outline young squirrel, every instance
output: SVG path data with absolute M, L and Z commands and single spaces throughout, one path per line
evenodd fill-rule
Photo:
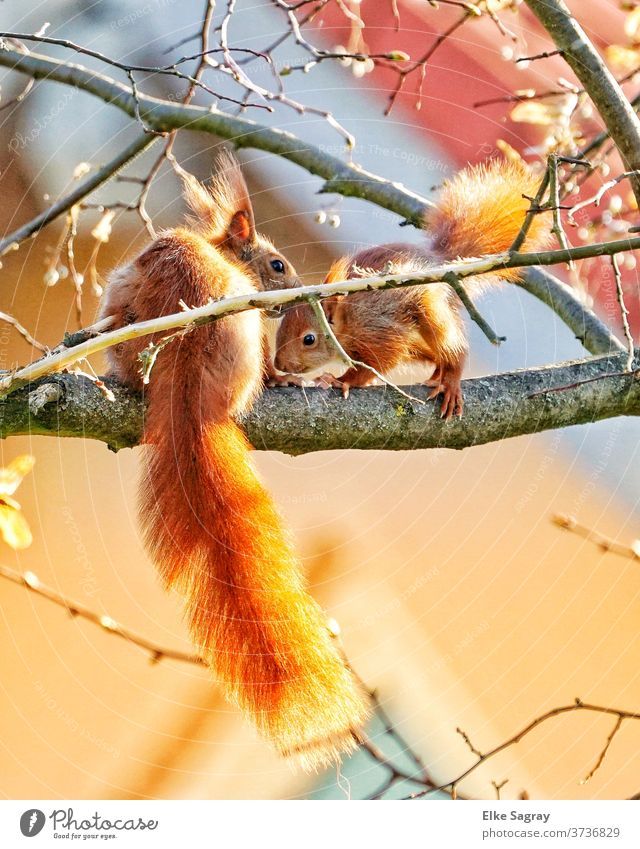
M 298 561 L 275 507 L 250 464 L 250 446 L 233 419 L 248 409 L 262 386 L 261 317 L 257 311 L 249 311 L 217 320 L 174 339 L 158 356 L 146 388 L 143 467 L 139 496 L 140 518 L 146 544 L 167 588 L 176 587 L 184 596 L 192 637 L 230 699 L 236 702 L 262 735 L 285 755 L 296 755 L 305 766 L 318 767 L 357 747 L 358 731 L 368 715 L 366 698 L 334 647 L 323 612 L 305 590 Z M 256 292 L 257 280 L 246 260 L 238 261 L 233 240 L 239 238 L 240 249 L 247 242 L 246 215 L 226 216 L 228 231 L 211 226 L 200 234 L 184 227 L 163 233 L 136 258 L 113 274 L 105 293 L 101 311 L 123 325 L 132 309 L 139 322 L 178 311 L 180 302 L 200 307 L 212 299 Z M 159 342 L 161 334 L 123 343 L 108 350 L 112 374 L 129 386 L 142 389 L 139 355 L 150 342 Z M 214 208 L 203 198 L 202 211 Z
M 361 361 L 383 373 L 406 361 L 434 362 L 436 371 L 425 384 L 434 387 L 430 399 L 442 393 L 441 414 L 448 419 L 463 412 L 461 378 L 468 348 L 464 325 L 459 313 L 459 301 L 452 289 L 445 283 L 357 293 L 329 298 L 321 303 L 337 339 L 352 359 Z M 489 163 L 464 169 L 444 184 L 437 208 L 427 214 L 423 226 L 429 233 L 429 245 L 422 247 L 397 243 L 368 248 L 350 257 L 343 257 L 332 265 L 325 283 L 384 272 L 408 275 L 423 270 L 436 261 L 475 257 L 506 251 L 516 238 L 537 187 L 537 180 L 524 163 L 492 159 Z M 286 311 L 277 332 L 275 366 L 280 370 L 299 374 L 325 366 L 336 355 L 330 340 L 326 339 L 310 306 L 305 304 Z M 518 279 L 518 269 L 504 269 L 464 280 L 465 289 L 472 294 L 500 281 Z M 367 386 L 376 376 L 364 366 L 354 366 L 330 383 L 341 387 L 346 398 L 350 386 Z M 549 238 L 545 215 L 534 216 L 524 245 L 531 251 L 539 250 Z
M 241 264 L 257 289 L 264 291 L 301 286 L 301 281 L 292 265 L 268 238 L 256 231 L 252 203 L 239 163 L 229 151 L 224 150 L 217 156 L 215 172 L 209 187 L 205 187 L 192 175 L 180 168 L 185 199 L 193 214 L 189 218 L 189 227 L 217 249 L 228 262 Z M 278 375 L 273 366 L 267 336 L 263 333 L 264 380 L 270 383 L 289 383 L 292 376 Z M 111 329 L 141 320 L 134 303 L 126 303 L 120 298 L 118 312 Z M 104 318 L 110 317 L 102 310 Z

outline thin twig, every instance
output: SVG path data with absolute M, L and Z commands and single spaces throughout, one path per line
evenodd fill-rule
M 572 516 L 561 514 L 557 514 L 552 517 L 553 523 L 564 529 L 573 533 L 591 542 L 606 553 L 612 553 L 627 559 L 636 560 L 640 560 L 640 540 L 636 540 L 630 545 L 626 545 L 618 542 L 586 526 L 581 524 Z
M 321 299 L 361 291 L 396 288 L 400 286 L 419 285 L 452 280 L 462 289 L 459 279 L 504 268 L 516 268 L 542 264 L 549 265 L 590 256 L 610 255 L 640 247 L 640 238 L 530 254 L 496 254 L 476 260 L 461 260 L 432 266 L 409 276 L 392 274 L 380 275 L 341 282 L 266 292 L 259 292 L 214 301 L 204 306 L 142 322 L 131 324 L 87 341 L 75 348 L 37 361 L 0 380 L 0 392 L 7 393 L 29 381 L 65 368 L 78 360 L 119 343 L 155 333 L 184 327 L 192 323 L 199 325 L 213 321 L 220 317 L 255 308 L 272 310 L 276 307 L 306 302 L 311 298 Z M 496 335 L 487 324 L 485 331 L 489 338 Z M 478 320 L 473 314 L 475 309 L 471 303 L 470 315 Z
M 0 312 L 0 321 L 4 321 L 14 327 L 19 334 L 33 347 L 39 350 L 45 354 L 49 352 L 49 348 L 36 340 L 22 324 L 10 314 L 4 312 Z
M 372 366 L 362 361 L 352 359 L 342 346 L 335 334 L 319 302 L 316 298 L 310 298 L 309 304 L 323 332 L 325 338 L 336 351 L 344 364 L 349 368 L 359 367 L 370 371 L 373 375 L 402 396 L 414 402 L 425 405 L 425 401 L 409 394 L 403 390 L 379 372 Z
M 486 762 L 498 754 L 518 743 L 536 728 L 550 719 L 564 714 L 579 711 L 594 712 L 614 716 L 621 720 L 640 720 L 640 713 L 631 711 L 621 710 L 615 708 L 586 703 L 577 698 L 572 704 L 554 708 L 537 717 L 512 737 L 493 748 L 483 753 L 468 742 L 468 734 L 462 733 L 476 758 L 473 764 L 453 779 L 444 783 L 434 790 L 428 789 L 414 793 L 407 798 L 413 799 L 423 797 L 437 791 L 456 788 L 459 784 Z M 605 756 L 608 746 L 605 746 Z M 616 728 L 615 733 L 620 729 Z
M 620 715 L 617 719 L 611 732 L 608 736 L 604 746 L 600 753 L 594 766 L 580 783 L 585 784 L 589 781 L 602 765 L 614 738 L 620 730 L 624 721 L 624 717 Z
M 70 210 L 73 206 L 79 203 L 101 185 L 109 180 L 122 168 L 130 162 L 155 141 L 155 136 L 143 134 L 138 137 L 108 163 L 100 168 L 68 194 L 31 220 L 0 240 L 0 256 L 17 249 L 22 242 L 38 233 L 44 226 Z
M 442 280 L 448 284 L 454 290 L 466 309 L 470 317 L 478 326 L 490 342 L 497 346 L 506 341 L 506 337 L 497 335 L 479 312 L 473 303 L 459 277 L 455 272 L 449 272 L 443 275 Z
M 0 564 L 0 577 L 8 580 L 27 589 L 67 610 L 72 616 L 84 619 L 103 629 L 103 630 L 143 649 L 150 655 L 151 661 L 155 663 L 165 658 L 182 662 L 206 666 L 205 661 L 197 655 L 163 647 L 147 639 L 123 626 L 111 617 L 105 614 L 98 614 L 81 603 L 62 594 L 47 585 L 43 584 L 33 572 L 20 573 Z
M 627 371 L 632 372 L 634 363 L 635 352 L 634 349 L 634 342 L 629 323 L 629 311 L 625 302 L 620 269 L 617 255 L 612 255 L 611 260 L 613 269 L 616 288 L 616 295 L 620 310 L 624 334 L 628 344 Z
M 568 212 L 567 217 L 570 223 L 576 225 L 574 218 L 575 214 L 580 210 L 590 205 L 599 206 L 604 194 L 623 180 L 631 177 L 640 175 L 640 171 L 626 171 L 615 178 L 604 183 L 593 196 L 579 202 L 571 207 Z

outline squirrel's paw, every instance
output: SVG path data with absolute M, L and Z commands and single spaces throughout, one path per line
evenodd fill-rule
M 341 390 L 343 398 L 346 399 L 349 397 L 350 384 L 347 383 L 340 380 L 333 375 L 325 373 L 314 379 L 314 385 L 318 387 L 326 389 L 331 388 L 337 388 Z
M 432 379 L 424 382 L 424 386 L 433 387 L 433 391 L 428 395 L 428 400 L 432 400 L 442 394 L 443 398 L 441 405 L 441 417 L 449 421 L 453 416 L 462 417 L 464 404 L 461 387 L 459 382 L 445 383 L 437 379 Z

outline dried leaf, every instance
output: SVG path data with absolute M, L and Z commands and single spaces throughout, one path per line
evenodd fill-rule
M 0 501 L 0 534 L 6 543 L 14 550 L 26 548 L 32 544 L 32 535 L 28 524 L 19 509 L 9 504 Z
M 4 468 L 0 468 L 0 497 L 13 495 L 26 475 L 32 470 L 36 459 L 30 455 L 19 455 L 10 462 L 8 466 Z

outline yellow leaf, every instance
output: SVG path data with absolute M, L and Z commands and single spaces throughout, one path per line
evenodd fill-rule
M 640 69 L 640 54 L 637 48 L 630 48 L 617 45 L 610 45 L 605 50 L 605 57 L 608 63 L 614 71 L 620 74 L 626 74 L 630 73 L 636 69 Z
M 640 7 L 635 7 L 627 16 L 625 20 L 624 29 L 625 33 L 631 40 L 636 41 L 640 40 Z
M 516 162 L 522 164 L 526 164 L 519 152 L 512 147 L 509 143 L 502 139 L 496 139 L 496 146 L 508 161 Z
M 514 0 L 484 0 L 484 5 L 487 11 L 494 14 L 502 10 L 509 8 L 513 8 L 514 4 Z
M 22 516 L 21 512 L 8 504 L 0 503 L 0 534 L 6 543 L 15 550 L 25 548 L 31 545 L 32 541 L 32 535 L 26 519 Z
M 12 495 L 17 489 L 26 475 L 31 471 L 35 462 L 35 458 L 30 455 L 20 455 L 12 460 L 6 468 L 0 468 L 0 497 L 4 495 Z
M 512 121 L 548 126 L 559 124 L 566 124 L 577 103 L 577 95 L 571 92 L 539 100 L 533 100 L 517 103 L 510 113 L 510 117 Z

